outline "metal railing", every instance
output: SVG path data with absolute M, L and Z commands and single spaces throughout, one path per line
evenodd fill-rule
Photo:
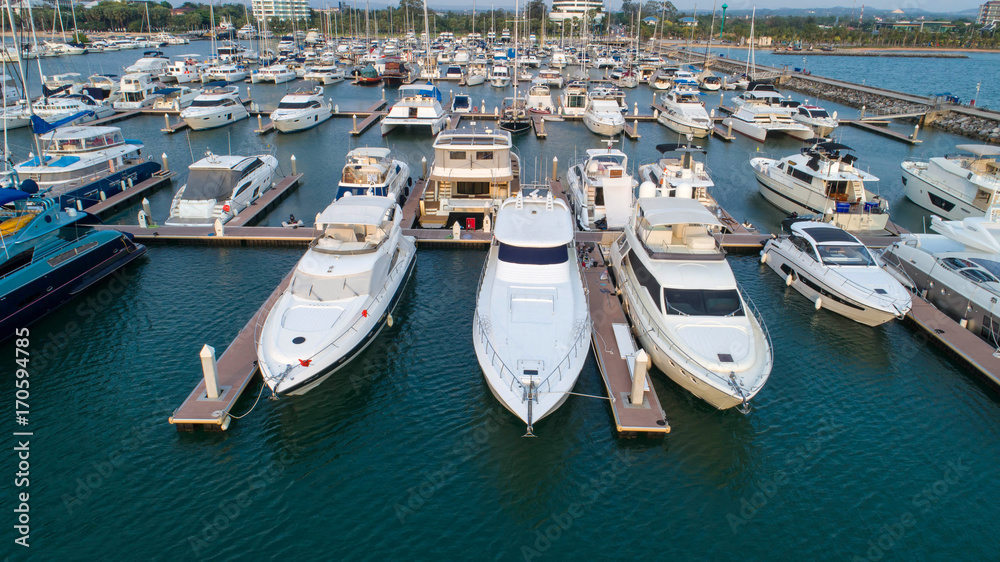
M 832 274 L 840 279 L 839 287 L 849 286 L 856 290 L 867 298 L 874 298 L 884 307 L 895 307 L 896 300 L 876 292 L 875 290 L 864 286 L 846 277 L 836 269 L 825 263 L 819 260 L 819 263 L 827 269 L 828 273 Z M 791 248 L 798 253 L 815 262 L 817 257 L 807 253 L 793 244 L 790 243 Z M 876 259 L 875 264 L 877 265 L 877 257 L 868 249 L 874 260 Z M 831 287 L 833 284 L 825 280 Z

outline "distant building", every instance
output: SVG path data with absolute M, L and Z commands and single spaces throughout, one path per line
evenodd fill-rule
M 265 18 L 275 18 L 283 20 L 296 19 L 308 19 L 310 15 L 310 9 L 307 0 L 252 0 L 252 9 L 254 17 L 260 22 Z
M 692 17 L 684 17 L 680 18 L 679 22 L 682 26 L 687 27 L 693 27 L 699 25 L 696 19 Z
M 603 20 L 604 10 L 604 4 L 603 0 L 553 0 L 552 6 L 552 10 L 549 15 L 549 19 L 554 22 L 561 23 L 565 20 L 576 18 L 582 22 L 588 12 L 594 9 L 597 13 L 593 19 L 594 22 L 599 22 Z
M 875 29 L 878 30 L 886 29 L 911 31 L 918 32 L 928 32 L 935 33 L 952 31 L 960 25 L 947 21 L 920 20 L 920 21 L 880 21 L 875 22 Z
M 991 0 L 980 6 L 979 17 L 978 15 L 977 24 L 982 25 L 991 25 L 1000 20 L 1000 1 L 996 0 Z
M 178 8 L 174 8 L 170 11 L 172 16 L 178 16 L 187 14 L 196 10 L 192 7 L 180 7 Z
M 642 22 L 649 25 L 656 25 L 658 22 L 658 18 L 657 18 L 653 16 L 650 16 L 643 19 Z

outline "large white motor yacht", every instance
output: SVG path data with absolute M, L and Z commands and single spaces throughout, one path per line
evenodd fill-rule
M 229 83 L 244 81 L 247 76 L 246 68 L 240 65 L 228 64 L 221 64 L 206 69 L 203 73 L 203 82 L 222 81 Z
M 158 78 L 166 74 L 170 65 L 170 60 L 162 55 L 164 54 L 159 51 L 148 51 L 143 53 L 143 57 L 139 59 L 133 64 L 125 68 L 125 73 L 136 74 L 134 73 L 146 74 L 153 78 Z
M 790 235 L 769 239 L 761 252 L 761 261 L 786 280 L 787 284 L 813 302 L 817 310 L 824 308 L 866 325 L 876 326 L 905 315 L 911 307 L 911 295 L 892 275 L 881 268 L 879 262 L 859 240 L 844 230 L 830 224 L 805 220 L 785 219 Z
M 397 200 L 412 183 L 409 166 L 404 157 L 393 153 L 388 147 L 359 147 L 348 152 L 336 195 L 338 200 L 346 195 L 356 196 L 361 195 L 369 195 L 382 196 Z
M 187 181 L 176 193 L 171 205 L 169 218 L 164 222 L 168 226 L 213 226 L 217 220 L 224 224 L 252 203 L 271 187 L 277 164 L 276 157 L 269 155 L 256 156 L 216 155 L 209 152 L 206 157 L 190 165 Z
M 628 221 L 637 181 L 628 173 L 628 157 L 621 151 L 610 147 L 613 141 L 609 140 L 607 149 L 588 149 L 586 159 L 582 162 L 571 167 L 567 174 L 568 196 L 575 220 L 583 230 L 621 230 Z
M 179 84 L 184 84 L 196 81 L 201 81 L 201 75 L 207 65 L 197 60 L 202 56 L 197 54 L 187 54 L 185 55 L 178 55 L 175 60 L 171 63 L 166 72 L 160 79 L 164 82 L 175 82 Z
M 724 119 L 722 124 L 756 141 L 763 142 L 770 133 L 784 133 L 800 140 L 809 140 L 815 136 L 811 127 L 796 121 L 791 117 L 797 112 L 796 107 L 784 103 L 784 98 L 769 84 L 753 82 L 745 93 L 731 99 L 737 109 L 732 116 Z
M 81 124 L 115 115 L 115 109 L 109 104 L 99 102 L 85 94 L 65 94 L 36 99 L 32 106 L 32 112 L 47 121 L 54 122 L 85 111 L 93 113 L 83 115 L 72 123 Z
M 182 111 L 180 116 L 189 126 L 193 130 L 210 129 L 227 125 L 248 117 L 249 113 L 240 99 L 238 85 L 227 86 L 209 87 L 192 101 L 191 105 Z
M 547 84 L 540 80 L 536 80 L 529 89 L 525 99 L 527 110 L 533 113 L 550 114 L 556 112 L 556 108 L 553 102 L 550 89 Z
M 719 410 L 737 407 L 744 412 L 749 412 L 749 401 L 764 387 L 773 366 L 771 342 L 763 322 L 753 305 L 742 295 L 722 249 L 711 231 L 723 227 L 716 217 L 696 200 L 668 197 L 650 197 L 641 187 L 633 214 L 622 236 L 611 247 L 611 264 L 635 333 L 655 365 L 676 383 Z
M 423 85 L 404 85 L 399 87 L 397 102 L 390 108 L 389 113 L 381 120 L 381 131 L 384 136 L 398 126 L 405 126 L 428 127 L 431 134 L 435 135 L 447 126 L 448 116 L 441 103 L 441 92 L 431 84 Z
M 660 114 L 658 118 L 659 122 L 675 132 L 686 135 L 690 134 L 697 139 L 707 137 L 712 127 L 712 122 L 703 102 L 699 99 L 700 93 L 697 89 L 687 86 L 678 86 L 663 95 L 661 101 L 664 110 Z
M 877 177 L 856 167 L 856 157 L 848 152 L 851 148 L 838 143 L 821 142 L 779 160 L 765 157 L 750 158 L 750 164 L 757 178 L 761 194 L 770 202 L 787 213 L 822 216 L 824 220 L 848 231 L 884 231 L 888 223 L 888 202 L 866 188 L 866 184 L 879 181 Z
M 625 125 L 625 118 L 617 101 L 613 99 L 603 98 L 590 98 L 583 114 L 583 121 L 587 128 L 593 133 L 604 136 L 615 136 L 623 132 Z
M 967 217 L 982 217 L 1000 186 L 1000 165 L 998 161 L 1000 146 L 963 144 L 955 148 L 966 153 L 931 158 L 927 161 L 909 160 L 902 162 L 904 192 L 909 199 L 918 205 L 946 219 L 961 220 Z
M 155 79 L 148 74 L 140 73 L 131 73 L 121 77 L 120 92 L 121 98 L 113 102 L 113 108 L 118 109 L 138 109 L 151 108 L 160 95 L 157 91 L 163 88 Z
M 572 82 L 565 88 L 561 97 L 562 114 L 573 116 L 582 116 L 588 107 L 588 96 L 587 87 L 585 83 L 577 81 L 578 82 Z
M 531 436 L 533 424 L 556 410 L 568 397 L 576 382 L 589 350 L 591 332 L 588 308 L 580 266 L 575 254 L 572 217 L 565 203 L 545 191 L 545 196 L 521 193 L 503 202 L 498 212 L 494 238 L 479 284 L 473 330 L 474 347 L 490 390 L 504 406 L 527 424 Z
M 322 86 L 297 90 L 282 97 L 276 110 L 270 114 L 270 118 L 275 128 L 280 132 L 286 133 L 299 131 L 311 128 L 327 120 L 332 116 L 331 109 L 324 101 L 323 96 L 324 90 Z
M 696 158 L 696 154 L 704 154 L 705 150 L 699 147 L 680 144 L 660 144 L 655 147 L 663 156 L 657 162 L 639 166 L 638 173 L 640 185 L 648 182 L 655 187 L 653 197 L 674 197 L 697 200 L 724 223 L 723 233 L 733 232 L 736 221 L 723 211 L 709 191 L 714 185 L 709 169 L 704 162 Z M 667 153 L 676 153 L 676 156 L 667 156 Z
M 564 86 L 565 82 L 561 72 L 551 69 L 543 69 L 539 71 L 536 80 L 541 81 L 550 87 L 561 88 Z
M 152 107 L 154 109 L 165 110 L 169 109 L 179 111 L 190 106 L 193 101 L 202 93 L 202 89 L 194 89 L 187 86 L 178 84 L 177 86 L 163 89 L 156 92 L 159 96 L 154 103 Z
M 271 82 L 279 84 L 291 81 L 297 78 L 296 72 L 284 64 L 274 64 L 258 71 L 255 75 L 256 80 L 263 82 Z
M 501 88 L 505 87 L 509 84 L 511 79 L 509 67 L 505 65 L 499 64 L 493 66 L 489 76 L 490 84 L 495 87 Z
M 317 216 L 315 226 L 319 233 L 296 266 L 289 285 L 270 309 L 257 337 L 258 364 L 264 381 L 274 394 L 301 395 L 318 385 L 357 356 L 375 339 L 386 323 L 392 324 L 391 314 L 413 269 L 415 250 L 415 238 L 401 235 L 402 212 L 393 199 L 376 196 L 357 196 L 338 199 Z

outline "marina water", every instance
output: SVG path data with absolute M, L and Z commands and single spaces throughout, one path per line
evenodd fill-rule
M 329 559 L 409 558 L 527 560 L 583 558 L 900 559 L 995 559 L 997 458 L 1000 454 L 1000 402 L 997 392 L 899 321 L 870 329 L 813 306 L 760 265 L 756 254 L 729 256 L 736 277 L 762 312 L 774 339 L 774 371 L 750 415 L 714 410 L 654 371 L 652 379 L 673 430 L 663 441 L 617 439 L 605 400 L 575 396 L 535 427 L 537 439 L 523 439 L 524 426 L 488 392 L 471 343 L 475 291 L 484 251 L 419 249 L 416 270 L 396 311 L 394 322 L 357 361 L 305 396 L 255 402 L 260 383 L 255 381 L 234 412 L 253 411 L 224 433 L 178 433 L 166 420 L 201 377 L 198 351 L 205 342 L 221 353 L 302 254 L 302 248 L 283 249 L 152 245 L 144 258 L 31 327 L 31 551 L 45 559 L 229 560 L 238 558 Z M 301 134 L 258 136 L 254 117 L 222 130 L 166 135 L 161 116 L 140 116 L 120 123 L 126 137 L 141 139 L 155 159 L 165 152 L 180 178 L 150 198 L 155 221 L 162 222 L 189 163 L 211 150 L 217 153 L 275 151 L 285 175 L 293 153 L 306 181 L 261 222 L 275 227 L 291 213 L 308 221 L 332 200 L 345 153 L 354 146 L 387 144 L 407 157 L 416 176 L 422 157 L 432 158 L 431 138 L 402 131 L 381 139 L 377 126 L 359 138 L 350 137 L 351 118 L 336 118 Z M 774 233 L 783 215 L 760 197 L 747 159 L 761 150 L 785 156 L 801 146 L 788 138 L 757 145 L 741 137 L 730 143 L 706 140 L 717 200 L 737 218 Z M 879 176 L 895 222 L 921 231 L 924 212 L 903 199 L 898 164 L 904 159 L 942 154 L 969 140 L 929 130 L 915 147 L 842 126 L 837 139 L 858 150 L 859 165 Z M 528 133 L 514 140 L 522 159 L 522 181 L 545 178 L 558 156 L 560 176 L 585 149 L 602 146 L 582 123 L 547 123 L 547 140 Z M 141 53 L 129 51 L 43 61 L 47 72 L 117 72 Z M 619 144 L 635 165 L 655 161 L 655 145 L 678 138 L 659 124 L 639 123 L 640 140 Z M 327 87 L 326 95 L 344 112 L 363 109 L 382 93 L 344 83 Z M 604 395 L 603 383 L 591 357 L 575 389 L 580 394 Z M 292 84 L 250 87 L 255 102 L 270 108 Z M 504 94 L 486 84 L 470 90 L 475 102 L 497 107 Z M 14 344 L 3 343 L 4 381 L 13 397 Z M 11 133 L 11 149 L 23 160 L 32 146 L 24 130 Z M 644 86 L 626 93 L 645 115 L 653 94 Z M 894 59 L 912 75 L 934 75 L 923 71 L 927 59 Z M 208 51 L 207 42 L 164 49 L 167 54 Z M 138 205 L 108 221 L 134 225 Z M 847 63 L 861 69 L 881 62 L 853 57 Z M 844 118 L 857 110 L 824 102 Z M 10 537 L 0 552 L 22 555 Z M 708 108 L 718 105 L 719 95 L 706 95 Z M 5 406 L 14 429 L 12 399 Z M 445 96 L 458 85 L 441 84 Z

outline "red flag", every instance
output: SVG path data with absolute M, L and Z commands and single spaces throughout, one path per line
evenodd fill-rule
M 311 363 L 311 359 L 306 359 L 304 360 L 302 359 L 297 360 L 299 361 L 300 365 L 304 367 L 308 367 Z
M 368 316 L 368 312 L 367 310 L 363 310 L 362 315 L 363 317 L 367 318 Z

